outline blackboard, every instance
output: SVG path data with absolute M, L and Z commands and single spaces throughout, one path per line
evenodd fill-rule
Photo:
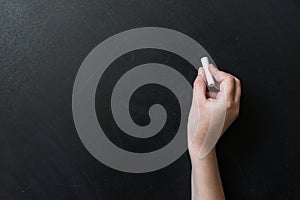
M 185 1 L 173 0 L 126 1 L 110 0 L 84 0 L 65 1 L 25 0 L 21 1 L 1 0 L 0 5 L 0 169 L 0 199 L 107 199 L 111 200 L 154 199 L 190 199 L 190 160 L 187 152 L 175 162 L 160 170 L 148 173 L 136 174 L 120 172 L 104 165 L 91 156 L 80 141 L 74 125 L 72 114 L 72 90 L 77 71 L 87 54 L 97 45 L 110 36 L 129 29 L 141 27 L 163 27 L 179 31 L 198 41 L 210 54 L 220 69 L 232 73 L 242 80 L 243 91 L 240 116 L 218 143 L 217 149 L 219 166 L 227 199 L 283 199 L 290 200 L 299 199 L 300 176 L 299 147 L 300 135 L 299 116 L 300 108 L 298 91 L 300 66 L 300 5 L 296 0 L 277 1 L 279 0 L 210 1 L 196 0 Z M 153 58 L 162 62 L 171 60 L 170 65 L 180 65 L 182 61 L 160 52 L 135 52 L 134 57 L 125 57 L 123 62 L 137 62 L 141 59 Z M 111 138 L 125 148 L 140 151 L 146 150 L 130 142 L 121 142 L 127 139 L 116 135 Z M 157 149 L 162 145 L 161 139 L 169 140 L 173 135 L 155 137 Z M 176 128 L 176 114 L 171 128 Z M 143 148 L 151 148 L 151 143 L 145 143 Z M 193 71 L 189 76 L 194 77 L 197 73 Z

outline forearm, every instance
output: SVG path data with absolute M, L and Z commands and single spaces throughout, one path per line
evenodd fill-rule
M 192 164 L 192 200 L 224 200 L 225 198 L 222 185 L 220 176 L 218 166 L 215 149 L 213 149 L 205 158 L 201 159 L 199 159 L 196 152 L 190 152 Z

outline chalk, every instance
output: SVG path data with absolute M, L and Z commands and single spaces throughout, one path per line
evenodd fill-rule
M 204 70 L 207 82 L 207 84 L 210 88 L 211 87 L 215 86 L 215 83 L 213 78 L 208 68 L 209 64 L 209 61 L 207 57 L 202 57 L 201 60 L 202 65 Z

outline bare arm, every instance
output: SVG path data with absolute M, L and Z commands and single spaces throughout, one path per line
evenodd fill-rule
M 205 158 L 201 159 L 201 160 L 196 157 L 192 157 L 192 178 L 191 176 L 192 184 L 192 200 L 221 200 L 225 199 L 225 198 L 222 185 L 218 167 L 215 150 L 214 148 Z
M 190 130 L 197 130 L 192 140 L 189 134 L 189 151 L 192 163 L 192 200 L 224 200 L 225 197 L 219 172 L 215 149 L 215 147 L 204 157 L 199 157 L 199 151 L 203 144 L 208 128 L 212 122 L 212 120 L 221 120 L 217 117 L 211 117 L 213 112 L 216 113 L 214 109 L 220 109 L 216 111 L 224 112 L 225 120 L 220 134 L 223 134 L 225 131 L 236 118 L 239 112 L 239 107 L 241 92 L 241 88 L 240 81 L 235 77 L 227 73 L 220 71 L 210 64 L 210 71 L 218 83 L 217 87 L 220 91 L 214 94 L 210 94 L 206 93 L 206 79 L 202 68 L 199 69 L 199 74 L 194 83 L 193 102 L 190 113 L 190 116 L 188 126 L 188 132 L 193 132 Z

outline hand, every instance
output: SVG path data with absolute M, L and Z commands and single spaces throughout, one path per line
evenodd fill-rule
M 212 75 L 217 82 L 216 84 L 216 88 L 220 92 L 206 92 L 206 79 L 202 66 L 199 70 L 198 76 L 194 82 L 193 99 L 188 122 L 188 133 L 189 149 L 191 157 L 196 157 L 200 150 L 207 134 L 209 134 L 210 140 L 207 140 L 213 148 L 216 142 L 219 138 L 237 117 L 239 113 L 241 90 L 240 80 L 229 74 L 219 70 L 212 65 L 209 65 L 209 69 Z

